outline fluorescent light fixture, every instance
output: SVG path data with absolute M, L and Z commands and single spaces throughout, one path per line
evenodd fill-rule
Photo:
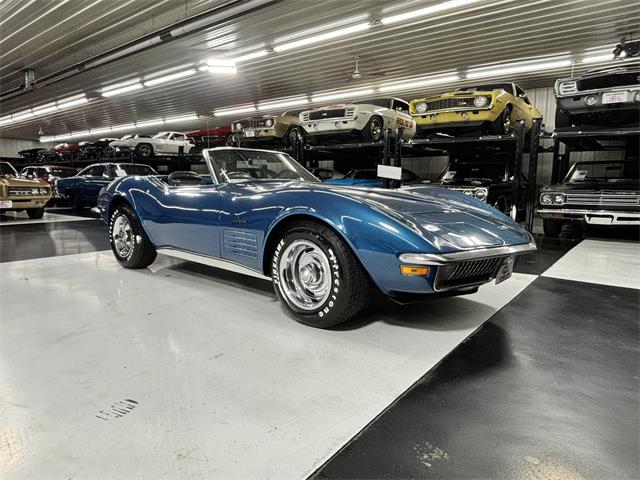
M 278 52 L 282 52 L 310 44 L 317 43 L 354 33 L 366 30 L 370 28 L 370 24 L 366 22 L 331 31 L 321 34 L 308 37 L 298 40 L 274 46 L 274 51 Z
M 201 65 L 198 69 L 199 71 L 204 72 L 209 71 L 209 67 L 206 65 Z
M 13 123 L 13 120 L 12 120 L 10 115 L 0 118 L 0 126 L 1 126 Z
M 143 86 L 140 82 L 126 86 L 106 91 L 103 91 L 102 96 L 105 97 L 110 97 L 139 90 L 143 88 Z
M 33 111 L 34 115 L 40 115 L 52 112 L 58 109 L 57 105 L 56 107 L 56 102 L 52 102 L 50 103 L 38 106 L 33 108 Z
M 350 90 L 337 91 L 333 92 L 319 93 L 312 96 L 312 102 L 316 103 L 339 99 L 347 99 L 355 97 L 370 95 L 374 93 L 374 89 L 371 87 L 364 87 L 360 89 Z
M 235 60 L 225 59 L 216 58 L 212 58 L 207 60 L 207 64 L 210 66 L 235 67 Z
M 254 52 L 248 54 L 242 55 L 234 58 L 234 62 L 237 63 L 253 59 L 260 58 L 267 56 L 269 52 L 268 50 L 262 50 Z
M 103 87 L 100 91 L 102 93 L 113 90 L 119 89 L 126 86 L 140 83 L 141 79 L 138 77 L 132 79 Z
M 165 83 L 182 78 L 188 77 L 196 74 L 196 69 L 191 69 L 183 71 L 151 79 L 144 82 L 144 86 L 149 87 Z
M 272 101 L 260 103 L 258 105 L 258 110 L 273 110 L 288 107 L 308 104 L 310 100 L 306 97 L 297 98 L 285 99 L 278 101 Z
M 573 60 L 567 59 L 536 63 L 517 63 L 498 65 L 487 67 L 482 67 L 469 69 L 465 78 L 471 79 L 495 76 L 501 76 L 518 73 L 537 71 L 561 68 L 571 66 Z
M 105 128 L 95 129 L 91 129 L 90 132 L 91 135 L 99 135 L 111 132 L 112 131 L 111 127 L 107 127 Z
M 58 108 L 67 108 L 86 103 L 89 101 L 84 93 L 80 94 L 60 100 L 57 103 Z
M 43 136 L 38 140 L 42 143 L 45 143 L 50 142 L 54 140 L 55 140 L 55 136 Z
M 125 125 L 121 125 L 113 126 L 111 127 L 111 131 L 131 130 L 134 130 L 135 128 L 135 124 L 127 124 Z
M 165 123 L 169 123 L 184 122 L 198 120 L 198 119 L 197 115 L 193 114 L 189 114 L 191 115 L 186 115 L 171 117 L 165 118 L 164 121 Z
M 209 66 L 208 69 L 209 73 L 230 74 L 236 74 L 237 72 L 236 67 L 234 66 L 229 67 L 221 66 Z
M 72 138 L 74 138 L 88 136 L 90 135 L 90 131 L 88 130 L 86 131 L 73 132 L 67 137 Z
M 419 17 L 452 9 L 480 2 L 480 0 L 450 0 L 427 7 L 399 14 L 389 16 L 381 18 L 381 22 L 383 25 L 387 25 L 413 19 Z
M 160 125 L 164 124 L 164 120 L 162 119 L 154 119 L 156 120 L 152 120 L 141 122 L 136 122 L 136 127 L 138 128 L 142 128 L 152 126 Z
M 144 75 L 143 79 L 146 81 L 155 78 L 168 75 L 173 72 L 181 71 L 186 70 L 190 68 L 194 68 L 194 65 L 191 61 L 190 63 L 186 63 L 157 71 Z
M 22 111 L 14 113 L 11 117 L 14 122 L 16 121 L 20 121 L 34 116 L 34 115 L 30 108 L 29 110 Z
M 610 61 L 614 61 L 614 56 L 612 52 L 609 52 L 608 54 L 588 56 L 583 58 L 582 61 L 583 64 L 598 63 Z
M 383 92 L 410 90 L 416 88 L 444 83 L 454 82 L 460 80 L 460 76 L 456 74 L 452 74 L 436 77 L 428 77 L 402 83 L 384 84 L 379 86 L 378 91 Z
M 253 105 L 249 105 L 245 106 L 220 109 L 216 109 L 213 116 L 221 116 L 232 115 L 251 112 L 255 112 L 257 108 Z

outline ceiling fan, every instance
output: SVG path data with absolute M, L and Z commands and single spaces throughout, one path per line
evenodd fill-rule
M 356 81 L 365 78 L 371 78 L 380 77 L 388 74 L 383 72 L 379 72 L 361 73 L 359 66 L 360 56 L 355 56 L 354 58 L 355 62 L 355 66 L 353 71 L 349 76 L 348 81 Z

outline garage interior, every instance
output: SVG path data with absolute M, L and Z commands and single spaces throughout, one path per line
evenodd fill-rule
M 640 8 L 622 0 L 435 0 L 320 2 L 291 0 L 6 0 L 0 2 L 0 159 L 14 170 L 0 170 L 0 194 L 10 194 L 12 181 L 38 182 L 47 189 L 46 205 L 22 209 L 9 195 L 0 204 L 0 471 L 5 479 L 186 479 L 191 478 L 294 479 L 640 479 L 640 236 L 639 146 L 640 142 Z M 485 193 L 475 199 L 530 237 L 537 251 L 516 257 L 506 279 L 459 294 L 405 301 L 373 287 L 361 312 L 332 328 L 317 328 L 292 320 L 267 270 L 252 275 L 161 253 L 145 268 L 125 269 L 117 255 L 105 192 L 135 174 L 120 171 L 128 164 L 148 164 L 159 178 L 186 171 L 215 183 L 220 172 L 202 151 L 262 148 L 293 159 L 336 188 L 380 187 L 387 194 L 424 188 L 441 191 L 463 165 L 485 162 L 501 166 L 508 196 L 489 203 L 492 187 L 480 182 L 452 189 Z M 532 107 L 532 122 L 491 120 L 506 131 L 420 126 L 441 116 L 421 113 L 418 106 L 436 97 L 444 109 L 454 104 L 447 92 L 471 92 L 478 84 L 502 90 L 514 84 L 512 95 Z M 406 122 L 369 130 L 356 139 L 314 134 L 299 112 L 334 109 L 382 97 L 409 102 Z M 628 105 L 605 122 L 592 115 L 587 126 L 557 124 L 564 80 L 592 78 L 596 75 L 636 75 L 623 92 L 590 93 L 598 107 Z M 570 186 L 588 175 L 582 165 L 607 165 L 604 176 L 623 166 L 631 176 L 608 178 L 597 207 L 585 203 L 562 224 L 554 197 L 571 198 Z M 252 137 L 257 120 L 292 112 L 301 133 L 259 143 Z M 86 198 L 62 188 L 94 165 L 113 165 L 117 171 Z M 72 175 L 49 185 L 34 172 L 46 166 L 71 168 Z M 166 152 L 150 136 L 173 131 Z M 138 134 L 131 148 L 104 143 Z M 348 179 L 368 170 L 375 173 L 362 186 Z M 236 214 L 233 228 L 250 227 Z M 336 208 L 336 216 L 349 217 L 347 206 Z M 196 230 L 177 230 L 171 234 L 186 237 Z M 405 169 L 417 177 L 411 185 L 405 179 Z

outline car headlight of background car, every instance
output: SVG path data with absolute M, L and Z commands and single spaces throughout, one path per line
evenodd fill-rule
M 234 129 L 235 131 L 239 131 L 242 130 L 242 124 L 238 122 L 234 125 Z
M 542 193 L 540 197 L 540 204 L 545 205 L 563 205 L 565 202 L 565 195 L 561 193 L 547 192 L 549 193 Z
M 474 195 L 477 199 L 485 201 L 488 195 L 488 189 L 484 188 L 478 188 L 474 190 Z
M 489 97 L 485 96 L 476 96 L 473 102 L 476 107 L 481 108 L 487 106 L 490 102 L 490 101 Z
M 415 105 L 416 112 L 421 114 L 426 112 L 427 110 L 427 106 L 426 102 L 420 102 Z
M 634 101 L 639 102 L 640 102 L 640 90 L 634 93 Z
M 272 127 L 274 122 L 273 121 L 272 119 L 267 119 L 265 122 L 265 126 L 268 127 Z

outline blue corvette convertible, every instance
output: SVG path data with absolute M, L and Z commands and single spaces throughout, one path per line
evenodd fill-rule
M 436 294 L 456 295 L 475 292 L 479 286 L 492 280 L 501 281 L 511 274 L 514 256 L 537 249 L 531 236 L 506 216 L 482 202 L 451 190 L 422 186 L 401 190 L 368 189 L 323 184 L 286 154 L 272 151 L 226 147 L 202 151 L 211 175 L 202 176 L 192 172 L 174 172 L 167 177 L 149 176 L 129 176 L 116 179 L 100 192 L 98 209 L 109 228 L 109 239 L 117 261 L 126 268 L 142 268 L 151 264 L 159 253 L 272 279 L 276 294 L 288 312 L 299 322 L 318 327 L 329 327 L 350 318 L 366 304 L 370 287 L 374 286 L 389 296 L 399 298 L 413 295 Z

